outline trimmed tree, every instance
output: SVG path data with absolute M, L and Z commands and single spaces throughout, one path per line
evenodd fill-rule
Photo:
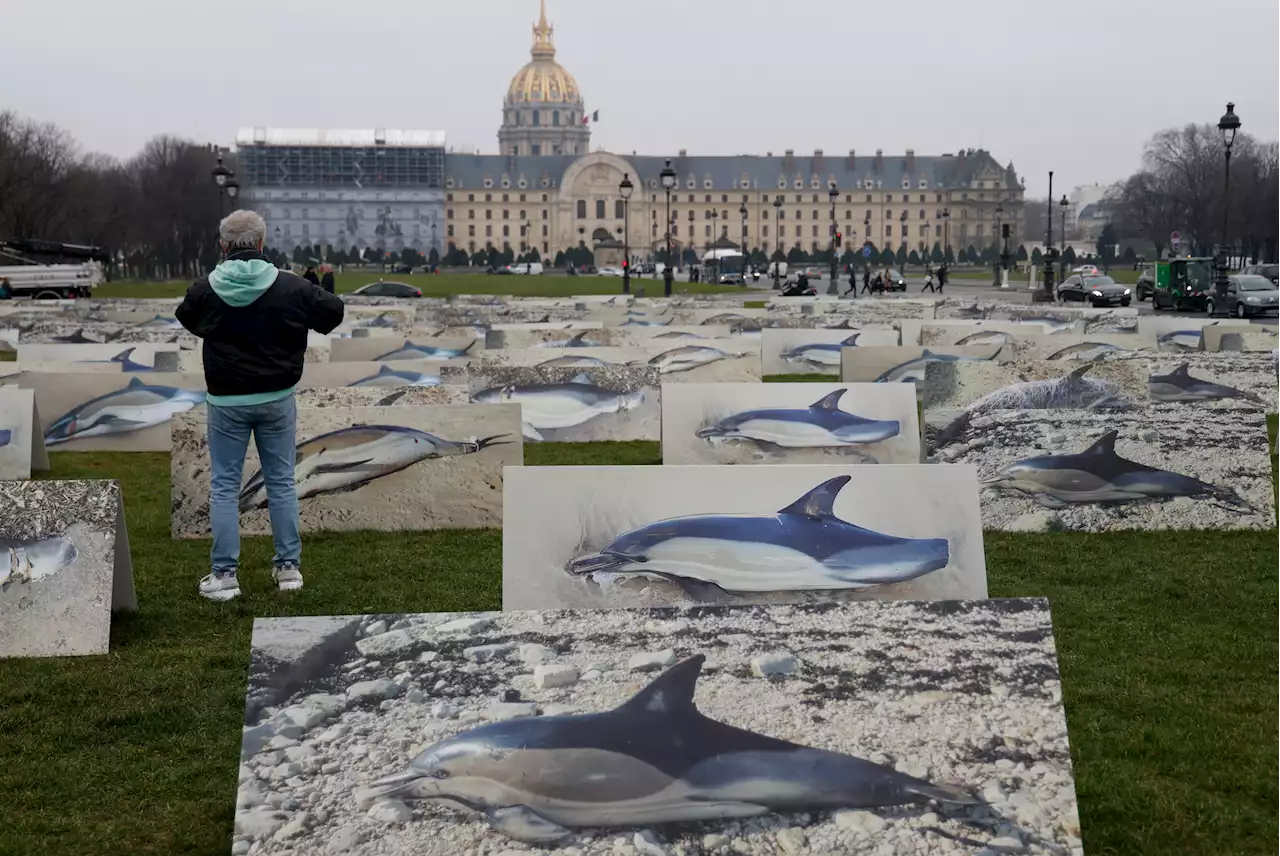
M 806 259 L 806 255 L 802 249 L 798 246 L 794 246 L 786 253 L 786 261 L 790 264 L 794 264 L 803 263 Z
M 556 268 L 560 268 L 565 267 L 565 255 L 563 251 L 557 251 L 554 256 L 553 265 Z
M 1125 247 L 1122 257 L 1122 259 L 1125 264 L 1132 264 L 1136 262 L 1137 257 L 1132 245 Z
M 1062 255 L 1063 261 L 1069 268 L 1074 265 L 1076 261 L 1076 254 L 1074 250 L 1071 246 L 1068 246 Z
M 914 266 L 918 266 L 922 263 L 918 252 L 916 249 L 912 249 L 908 255 L 907 263 Z
M 944 253 L 943 261 L 948 265 L 954 265 L 956 261 L 956 257 L 952 247 L 948 246 Z
M 895 260 L 900 269 L 904 266 L 907 260 L 907 253 L 905 247 L 900 245 L 895 254 Z
M 1017 262 L 1024 262 L 1028 261 L 1028 254 L 1024 245 L 1020 244 L 1016 252 L 1014 257 Z
M 944 256 L 941 247 L 940 242 L 935 242 L 930 252 L 930 261 L 935 264 L 941 264 L 944 260 Z
M 895 256 L 894 252 L 891 248 L 885 247 L 880 253 L 879 258 L 879 262 L 884 265 L 892 265 L 895 261 Z
M 1033 251 L 1030 257 L 1030 260 L 1033 265 L 1040 266 L 1043 262 L 1043 254 L 1040 248 L 1036 247 Z
M 427 263 L 433 267 L 440 265 L 440 255 L 436 248 L 432 246 L 427 258 Z

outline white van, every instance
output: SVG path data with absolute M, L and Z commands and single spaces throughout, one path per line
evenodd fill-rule
M 544 271 L 542 263 L 538 262 L 532 263 L 514 263 L 507 268 L 511 274 L 520 275 L 541 275 Z

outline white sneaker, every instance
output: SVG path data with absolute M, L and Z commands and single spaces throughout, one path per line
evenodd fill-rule
M 240 595 L 237 575 L 233 573 L 221 574 L 211 573 L 201 580 L 199 586 L 199 592 L 201 596 L 214 601 L 228 601 Z
M 277 583 L 280 591 L 291 591 L 301 589 L 303 585 L 303 579 L 297 564 L 287 563 L 273 569 L 273 578 Z

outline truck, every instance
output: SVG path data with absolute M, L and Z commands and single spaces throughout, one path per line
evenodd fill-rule
M 1152 310 L 1170 308 L 1179 311 L 1204 311 L 1213 313 L 1214 259 L 1206 257 L 1186 257 L 1161 260 L 1154 263 L 1152 274 Z
M 90 296 L 93 288 L 105 281 L 103 263 L 109 258 L 101 248 L 56 242 L 29 240 L 0 240 L 0 279 L 7 282 L 10 296 L 37 299 L 63 299 Z

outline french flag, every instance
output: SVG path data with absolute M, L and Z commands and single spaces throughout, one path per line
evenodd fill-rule
M 598 122 L 599 116 L 598 110 L 593 112 L 590 116 L 584 115 L 582 122 L 583 125 L 586 125 L 592 122 Z

